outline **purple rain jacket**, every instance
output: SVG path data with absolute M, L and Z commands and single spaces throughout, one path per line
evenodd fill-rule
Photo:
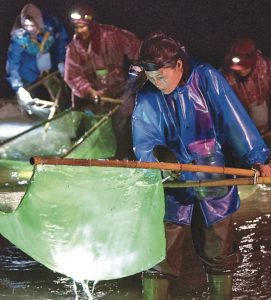
M 142 89 L 137 93 L 136 105 L 133 113 L 132 122 L 134 151 L 138 160 L 149 162 L 157 161 L 153 153 L 155 145 L 165 145 L 173 152 L 180 163 L 190 163 L 194 160 L 188 148 L 189 144 L 197 141 L 214 139 L 218 146 L 216 150 L 226 158 L 226 152 L 230 150 L 234 157 L 249 167 L 256 163 L 265 163 L 269 156 L 270 152 L 236 95 L 219 71 L 207 64 L 190 61 L 190 75 L 185 85 L 176 88 L 172 94 L 176 100 L 177 114 L 173 114 L 165 96 L 153 85 L 148 80 Z M 179 224 L 191 224 L 192 213 L 194 204 L 197 200 L 194 188 L 181 188 L 179 189 L 165 189 L 165 220 Z M 206 224 L 210 225 L 228 216 L 237 210 L 240 204 L 237 187 L 230 187 L 227 194 L 220 198 L 200 200 L 200 205 Z M 195 173 L 182 172 L 179 181 L 195 180 Z M 228 162 L 224 158 L 226 167 Z

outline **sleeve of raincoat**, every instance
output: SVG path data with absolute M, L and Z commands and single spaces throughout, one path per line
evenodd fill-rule
M 54 34 L 55 40 L 55 49 L 56 61 L 57 63 L 64 62 L 65 60 L 66 48 L 68 44 L 69 40 L 69 36 L 67 31 L 63 24 L 56 18 L 54 17 L 44 16 L 44 21 L 46 22 L 47 26 L 49 26 L 53 27 Z
M 265 163 L 269 157 L 270 151 L 263 140 L 257 129 L 234 92 L 220 72 L 211 67 L 209 70 L 204 69 L 203 84 L 203 90 L 209 103 L 213 118 L 217 127 L 218 137 L 221 139 L 222 143 L 226 143 L 231 147 L 232 151 L 237 158 L 244 162 L 249 166 L 251 166 L 255 163 Z
M 91 86 L 91 84 L 85 74 L 83 68 L 82 64 L 80 60 L 80 54 L 76 49 L 76 48 L 73 43 L 74 42 L 71 42 L 67 49 L 65 61 L 64 79 L 67 84 L 68 84 L 74 94 L 79 97 L 84 98 L 88 97 L 88 91 Z
M 165 145 L 164 124 L 162 113 L 158 100 L 160 100 L 155 95 L 147 92 L 140 91 L 137 95 L 135 108 L 133 113 L 132 120 L 132 125 L 133 141 L 134 151 L 136 156 L 139 161 L 143 161 L 150 162 L 157 161 L 153 154 L 153 150 L 156 145 Z
M 131 61 L 135 60 L 138 58 L 139 50 L 141 45 L 141 41 L 132 33 L 126 30 L 117 28 L 116 30 L 116 34 L 118 39 L 118 45 L 119 45 L 123 48 L 122 51 Z
M 24 50 L 23 46 L 19 43 L 18 44 L 17 39 L 14 35 L 11 37 L 11 41 L 8 50 L 8 55 L 6 67 L 7 77 L 8 82 L 10 83 L 11 87 L 14 91 L 16 91 L 21 87 L 23 86 L 22 80 L 19 71 L 21 61 L 22 57 L 22 54 Z
M 62 24 L 59 24 L 58 26 L 58 30 L 57 47 L 57 59 L 58 63 L 66 61 L 65 60 L 66 49 L 69 39 L 69 37 L 67 32 L 65 28 Z
M 268 65 L 268 79 L 270 91 L 269 100 L 269 104 L 268 102 L 269 108 L 269 113 L 271 113 L 270 110 L 271 112 L 271 99 L 270 101 L 271 97 L 271 60 L 269 57 L 267 61 Z

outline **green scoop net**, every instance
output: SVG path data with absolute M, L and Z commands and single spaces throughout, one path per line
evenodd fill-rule
M 8 186 L 17 182 L 25 184 L 30 178 L 34 167 L 29 164 L 30 157 L 38 155 L 40 156 L 53 157 L 83 158 L 88 159 L 110 158 L 114 156 L 116 151 L 116 142 L 112 127 L 111 118 L 106 116 L 90 116 L 82 112 L 70 110 L 58 115 L 52 120 L 43 122 L 21 134 L 4 142 L 0 146 L 0 186 L 8 182 Z
M 25 193 L 18 207 L 14 211 L 5 212 L 3 206 L 0 215 L 0 233 L 20 249 L 37 261 L 54 271 L 61 273 L 77 281 L 88 280 L 109 280 L 129 276 L 150 268 L 165 258 L 165 243 L 163 219 L 164 213 L 164 194 L 159 170 L 149 170 L 125 168 L 48 165 L 35 165 L 33 175 Z
M 78 111 L 68 110 L 58 115 L 54 118 L 43 122 L 18 135 L 7 140 L 0 144 L 0 159 L 27 161 L 33 156 L 58 156 L 62 157 L 67 156 L 85 158 L 106 158 L 114 156 L 116 148 L 115 138 L 112 130 L 111 119 L 100 115 L 94 115 L 90 116 L 83 112 Z M 79 144 L 81 149 L 79 150 Z

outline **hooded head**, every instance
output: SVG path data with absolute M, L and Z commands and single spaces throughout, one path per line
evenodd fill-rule
M 257 49 L 255 41 L 251 39 L 247 38 L 241 38 L 233 41 L 229 53 L 226 55 L 225 60 L 226 64 L 230 69 L 240 73 L 240 75 L 244 74 L 246 75 L 252 71 L 255 66 L 256 60 Z
M 70 16 L 72 24 L 76 24 L 91 25 L 94 20 L 95 22 L 96 16 L 96 14 L 94 10 L 91 6 L 87 5 L 83 5 L 73 10 Z
M 39 32 L 44 26 L 43 18 L 40 9 L 33 4 L 32 3 L 28 3 L 30 4 L 25 5 L 21 11 L 20 18 L 21 26 L 27 31 L 31 33 Z
M 83 41 L 87 41 L 91 38 L 92 40 L 95 39 L 95 31 L 97 35 L 97 30 L 95 30 L 97 23 L 95 22 L 96 16 L 94 9 L 90 6 L 89 5 L 85 5 L 77 8 L 73 10 L 70 16 L 71 22 L 73 24 L 76 36 L 81 40 Z

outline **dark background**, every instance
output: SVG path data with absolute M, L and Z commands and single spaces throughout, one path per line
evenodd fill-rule
M 271 0 L 265 0 L 153 0 L 98 0 L 94 1 L 84 1 L 92 5 L 96 10 L 100 22 L 115 25 L 130 30 L 142 38 L 151 31 L 163 30 L 178 38 L 185 44 L 187 49 L 195 58 L 206 61 L 218 68 L 222 62 L 224 55 L 232 38 L 242 36 L 251 37 L 255 39 L 260 49 L 266 54 L 271 56 Z M 9 40 L 9 33 L 15 19 L 24 5 L 31 1 L 19 0 L 0 0 L 0 21 L 1 35 L 0 58 L 0 98 L 7 98 L 13 95 L 6 81 L 5 67 L 7 51 Z M 42 9 L 46 9 L 65 23 L 72 35 L 72 29 L 69 24 L 68 17 L 72 7 L 81 3 L 83 1 L 70 0 L 33 0 L 32 2 Z

